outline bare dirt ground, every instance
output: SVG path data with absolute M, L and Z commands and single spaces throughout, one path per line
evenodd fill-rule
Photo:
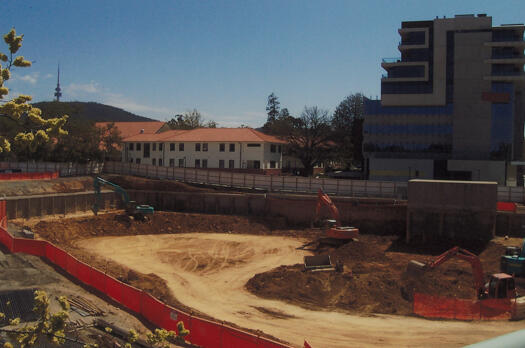
M 307 251 L 296 250 L 303 242 L 320 235 L 320 230 L 285 230 L 282 222 L 274 221 L 270 224 L 261 220 L 236 216 L 172 213 L 158 212 L 149 222 L 136 222 L 117 214 L 44 221 L 33 224 L 33 230 L 40 236 L 64 247 L 81 259 L 89 262 L 124 281 L 148 291 L 168 303 L 245 327 L 259 330 L 299 345 L 305 337 L 316 347 L 370 346 L 379 344 L 386 346 L 461 346 L 521 328 L 523 324 L 512 322 L 475 322 L 431 321 L 405 316 L 384 314 L 410 314 L 411 292 L 416 288 L 425 292 L 470 298 L 474 295 L 470 266 L 462 262 L 451 261 L 417 281 L 407 278 L 404 272 L 409 259 L 425 261 L 433 258 L 436 249 L 419 254 L 391 237 L 361 235 L 359 241 L 339 248 L 323 250 L 344 262 L 347 273 L 302 273 L 299 264 Z M 504 248 L 498 240 L 489 244 L 480 255 L 486 272 L 496 272 Z M 505 243 L 521 244 L 517 239 Z M 209 234 L 187 232 L 214 232 Z

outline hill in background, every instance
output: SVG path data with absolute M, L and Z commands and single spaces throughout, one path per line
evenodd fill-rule
M 94 102 L 59 102 L 54 101 L 50 102 L 42 102 L 34 103 L 33 106 L 40 108 L 42 111 L 44 119 L 45 118 L 60 116 L 66 114 L 70 116 L 70 119 L 94 122 L 121 122 L 158 121 L 153 119 L 137 115 L 119 108 Z

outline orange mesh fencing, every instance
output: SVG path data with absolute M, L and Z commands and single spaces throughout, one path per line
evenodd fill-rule
M 414 294 L 413 313 L 428 318 L 435 318 L 465 320 L 506 320 L 510 319 L 514 305 L 513 301 L 506 299 L 490 299 L 474 300 L 450 298 L 417 293 Z

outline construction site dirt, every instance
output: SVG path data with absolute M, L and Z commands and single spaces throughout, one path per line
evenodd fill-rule
M 119 213 L 72 218 L 60 218 L 19 222 L 32 228 L 39 238 L 46 239 L 64 248 L 80 259 L 179 308 L 255 330 L 259 330 L 299 346 L 304 338 L 318 347 L 370 346 L 380 344 L 386 346 L 460 346 L 515 330 L 520 327 L 519 323 L 475 322 L 471 323 L 443 321 L 439 325 L 432 321 L 410 317 L 413 291 L 463 298 L 475 298 L 470 266 L 462 261 L 452 261 L 414 280 L 405 273 L 409 260 L 427 261 L 445 250 L 439 246 L 422 252 L 405 245 L 395 236 L 360 235 L 359 239 L 339 247 L 310 251 L 299 249 L 303 244 L 321 237 L 323 232 L 317 229 L 288 230 L 284 220 L 265 221 L 261 218 L 221 215 L 157 212 L 149 221 L 137 222 Z M 478 251 L 486 273 L 498 272 L 499 258 L 504 252 L 504 244 L 520 245 L 520 240 L 497 238 Z M 302 256 L 325 253 L 344 264 L 344 272 L 303 272 Z M 525 293 L 524 282 L 518 281 L 518 292 Z

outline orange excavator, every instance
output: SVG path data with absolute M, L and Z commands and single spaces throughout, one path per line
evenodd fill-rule
M 355 227 L 351 227 L 341 226 L 340 220 L 340 216 L 339 211 L 328 195 L 323 192 L 322 189 L 319 189 L 318 194 L 318 199 L 316 209 L 316 220 L 319 220 L 321 216 L 321 210 L 323 206 L 327 207 L 331 215 L 331 219 L 324 221 L 328 223 L 328 227 L 325 231 L 326 239 L 333 240 L 331 241 L 336 242 L 331 244 L 342 244 L 354 239 L 359 236 L 359 229 Z
M 467 261 L 471 264 L 474 281 L 473 281 L 476 294 L 479 299 L 492 298 L 516 298 L 517 294 L 515 287 L 514 277 L 508 274 L 500 273 L 490 275 L 488 283 L 485 283 L 483 269 L 479 257 L 469 251 L 456 246 L 440 255 L 433 261 L 425 264 L 414 260 L 410 261 L 407 268 L 407 272 L 413 275 L 423 271 L 431 270 L 454 257 Z

